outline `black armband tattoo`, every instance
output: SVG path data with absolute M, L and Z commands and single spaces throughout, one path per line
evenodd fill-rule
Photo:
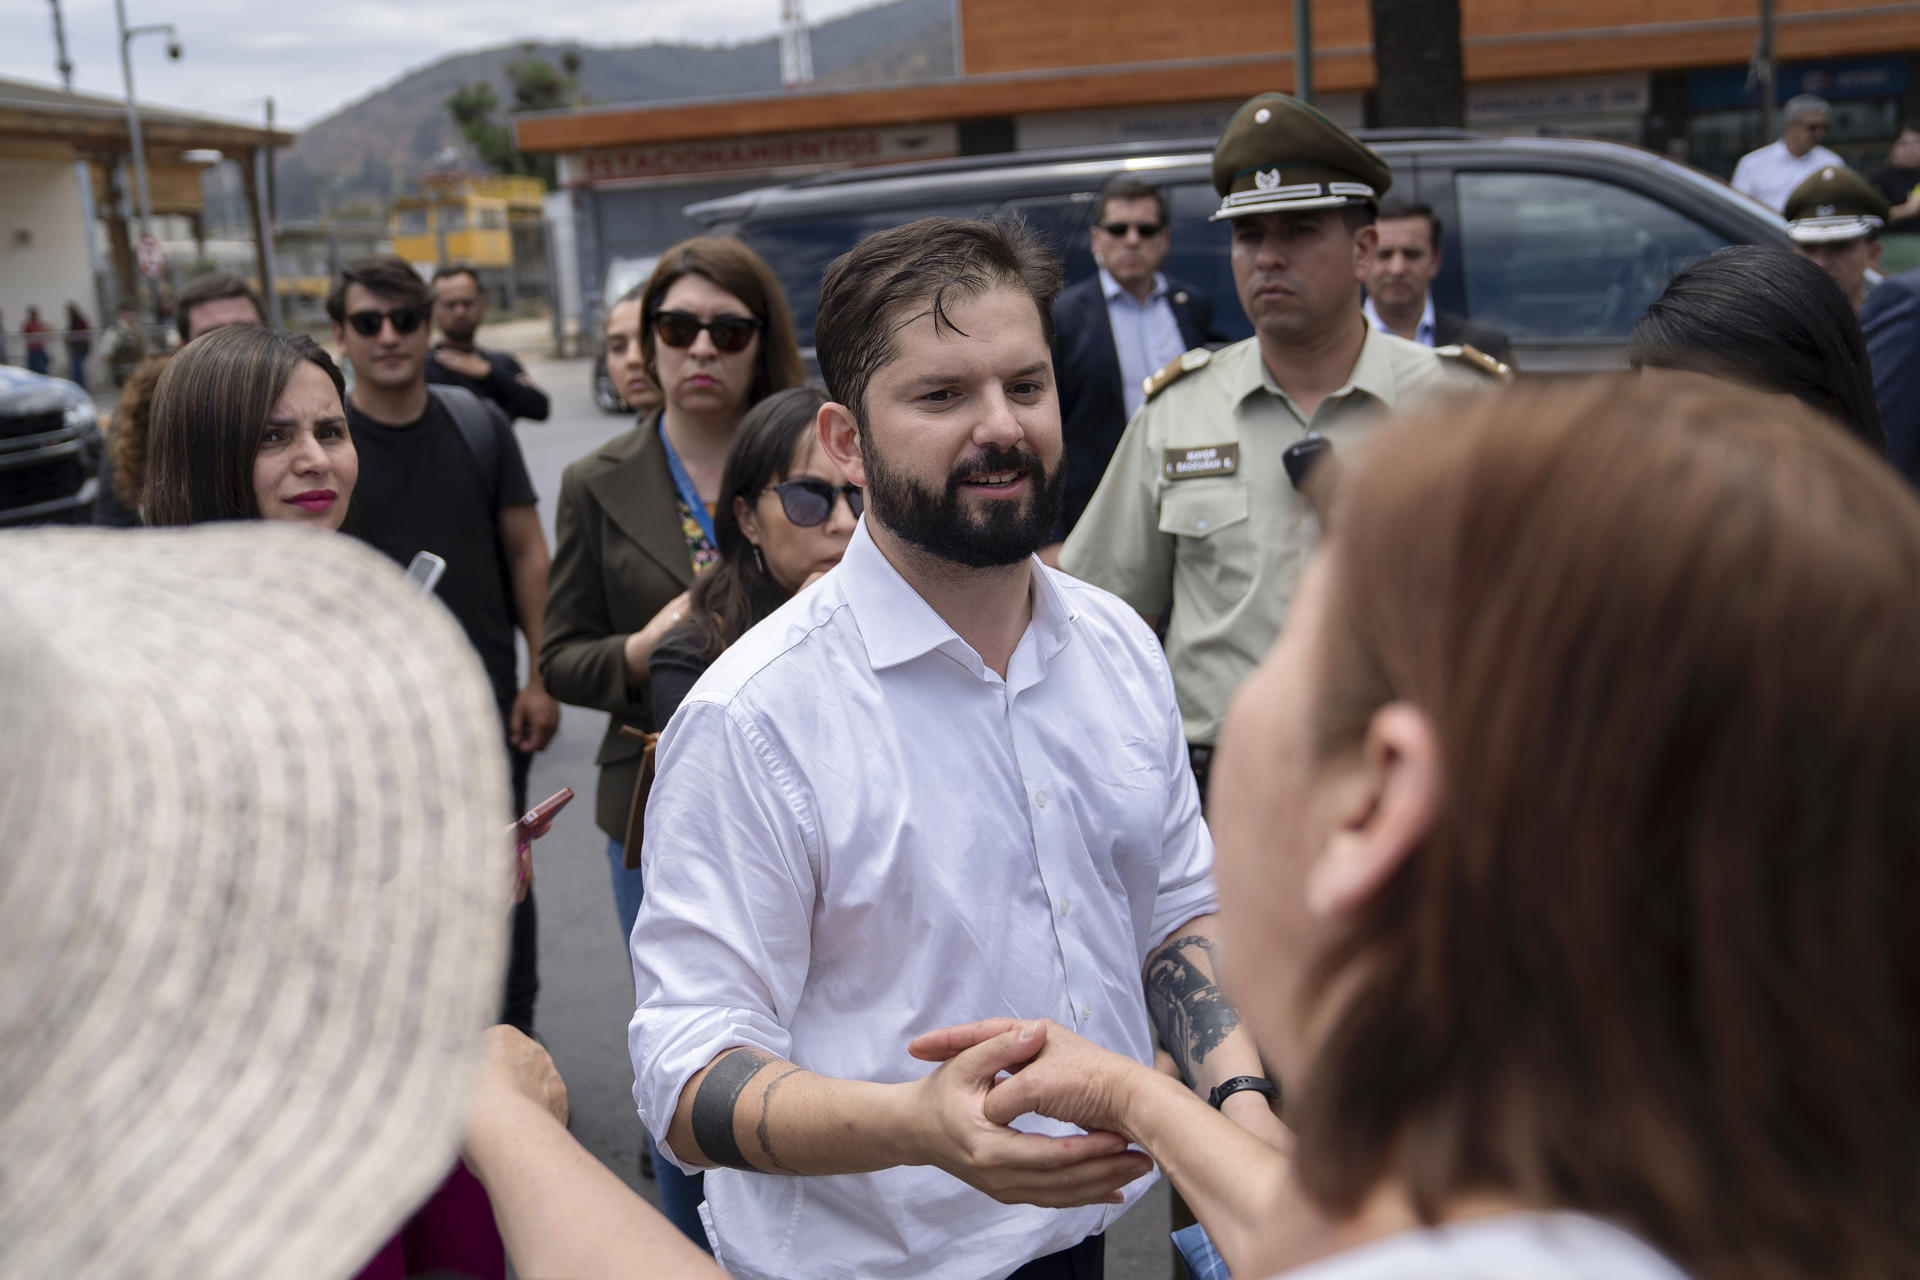
M 709 1068 L 694 1098 L 691 1114 L 693 1136 L 702 1154 L 717 1166 L 757 1172 L 741 1151 L 734 1130 L 735 1111 L 740 1097 L 748 1084 L 764 1067 L 778 1060 L 761 1050 L 741 1048 L 723 1055 Z
M 1220 990 L 1211 972 L 1214 968 L 1214 947 L 1207 937 L 1197 934 L 1171 940 L 1149 958 L 1145 976 L 1146 997 L 1149 1014 L 1163 1045 L 1174 1057 L 1188 1086 L 1196 1084 L 1198 1066 L 1238 1026 L 1239 1017 Z M 1205 956 L 1206 968 L 1199 967 L 1196 952 Z

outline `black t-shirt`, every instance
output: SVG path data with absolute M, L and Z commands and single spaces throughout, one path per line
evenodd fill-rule
M 491 371 L 484 379 L 474 379 L 443 365 L 430 353 L 425 366 L 427 381 L 432 384 L 463 386 L 500 406 L 510 419 L 547 420 L 551 402 L 546 394 L 525 378 L 524 369 L 514 357 L 507 353 L 475 348 L 475 352 L 488 362 Z
M 514 433 L 493 411 L 488 415 L 497 432 L 496 475 L 487 478 L 448 410 L 430 394 L 427 410 L 418 421 L 398 428 L 378 423 L 349 405 L 346 415 L 359 460 L 359 473 L 345 529 L 405 566 L 422 550 L 437 553 L 448 565 L 435 591 L 463 627 L 480 656 L 504 708 L 518 689 L 514 632 L 517 622 L 508 567 L 499 537 L 499 512 L 506 507 L 535 503 L 536 496 Z
M 1890 205 L 1897 206 L 1906 202 L 1920 185 L 1920 168 L 1901 168 L 1889 165 L 1876 170 L 1868 177 L 1887 199 Z M 1890 221 L 1887 230 L 1902 233 L 1920 231 L 1920 216 Z

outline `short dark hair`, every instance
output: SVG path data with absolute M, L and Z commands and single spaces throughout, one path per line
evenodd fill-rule
M 1442 222 L 1429 204 L 1397 200 L 1381 202 L 1376 221 L 1394 219 L 1423 218 L 1427 220 L 1430 230 L 1430 241 L 1433 251 L 1437 254 L 1440 250 L 1442 235 Z
M 641 347 L 645 368 L 659 386 L 653 317 L 673 284 L 686 275 L 697 275 L 736 297 L 762 324 L 754 378 L 745 404 L 750 407 L 771 393 L 802 383 L 805 373 L 791 311 L 775 273 L 760 255 L 737 238 L 701 236 L 682 241 L 663 253 L 641 292 Z
M 261 325 L 268 324 L 266 309 L 260 297 L 248 283 L 235 275 L 224 273 L 211 273 L 194 278 L 176 296 L 174 318 L 178 334 L 183 343 L 190 340 L 189 326 L 191 311 L 201 304 L 233 298 L 244 298 L 252 305 Z
M 1634 328 L 1629 339 L 1631 366 L 1690 370 L 1789 395 L 1833 418 L 1879 453 L 1884 454 L 1884 433 L 1863 333 L 1855 311 L 1839 286 L 1823 268 L 1791 251 L 1770 246 L 1734 245 L 1717 251 L 1678 272 Z
M 762 492 L 788 478 L 795 451 L 802 439 L 813 433 L 819 409 L 828 401 L 824 390 L 805 385 L 780 390 L 756 403 L 741 420 L 727 454 L 714 517 L 718 562 L 698 577 L 690 593 L 687 612 L 703 656 L 711 661 L 782 602 L 785 594 L 764 570 L 735 513 L 735 499 L 743 499 L 750 508 Z
M 211 521 L 261 518 L 252 479 L 263 428 L 300 363 L 310 363 L 325 373 L 345 401 L 342 373 L 322 348 L 307 336 L 253 326 L 233 325 L 209 332 L 166 359 L 153 393 L 148 424 L 143 518 L 148 525 L 184 525 Z
M 1018 214 L 1000 213 L 984 219 L 925 218 L 870 235 L 830 265 L 823 278 L 816 327 L 816 353 L 829 394 L 865 424 L 865 397 L 873 376 L 895 358 L 901 311 L 909 306 L 929 304 L 936 327 L 955 328 L 945 309 L 950 302 L 970 299 L 999 284 L 1016 285 L 1033 300 L 1047 343 L 1053 340 L 1052 308 L 1062 286 L 1061 266 L 1039 236 Z
M 1096 225 L 1105 222 L 1107 206 L 1112 200 L 1135 200 L 1151 198 L 1156 202 L 1157 215 L 1163 227 L 1168 224 L 1170 217 L 1169 208 L 1165 194 L 1160 188 L 1147 183 L 1127 171 L 1108 176 L 1096 195 L 1093 220 Z
M 432 275 L 431 283 L 436 285 L 444 280 L 463 275 L 472 279 L 477 290 L 482 288 L 482 281 L 475 266 L 465 263 L 456 263 L 437 268 Z
M 384 254 L 359 258 L 345 265 L 326 298 L 326 312 L 336 325 L 345 322 L 345 295 L 350 286 L 357 284 L 372 293 L 409 305 L 424 308 L 432 302 L 430 286 L 408 262 L 396 255 Z

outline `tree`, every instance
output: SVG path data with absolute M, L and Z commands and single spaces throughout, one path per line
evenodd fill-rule
M 1459 0 L 1369 0 L 1377 81 L 1375 123 L 1378 127 L 1461 127 L 1465 121 L 1465 104 Z
M 497 118 L 501 101 L 493 84 L 485 80 L 466 84 L 446 99 L 447 110 L 485 166 L 497 173 L 539 176 L 550 186 L 557 180 L 553 156 L 524 154 L 514 146 L 511 126 Z M 577 80 L 582 61 L 575 51 L 565 52 L 558 66 L 542 58 L 527 56 L 511 60 L 503 67 L 513 94 L 509 114 L 564 108 L 582 103 Z M 534 45 L 522 45 L 523 52 L 531 54 Z

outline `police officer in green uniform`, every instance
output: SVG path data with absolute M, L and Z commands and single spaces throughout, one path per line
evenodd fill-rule
M 1880 236 L 1892 209 L 1884 194 L 1851 168 L 1831 164 L 1813 172 L 1791 192 L 1784 208 L 1789 234 L 1798 252 L 1829 271 L 1858 312 L 1872 284 L 1881 253 Z
M 1271 647 L 1320 526 L 1312 506 L 1291 482 L 1282 458 L 1290 447 L 1318 435 L 1339 455 L 1389 412 L 1441 389 L 1486 387 L 1506 369 L 1471 349 L 1431 349 L 1369 327 L 1361 311 L 1362 271 L 1378 240 L 1372 219 L 1393 174 L 1384 160 L 1310 105 L 1274 92 L 1244 103 L 1227 125 L 1214 152 L 1212 180 L 1223 201 L 1212 219 L 1229 223 L 1235 288 L 1257 336 L 1219 351 L 1193 350 L 1146 380 L 1147 401 L 1133 418 L 1089 506 L 1063 547 L 1061 568 L 1119 595 L 1151 620 L 1166 619 L 1166 650 L 1201 786 L 1231 693 Z

